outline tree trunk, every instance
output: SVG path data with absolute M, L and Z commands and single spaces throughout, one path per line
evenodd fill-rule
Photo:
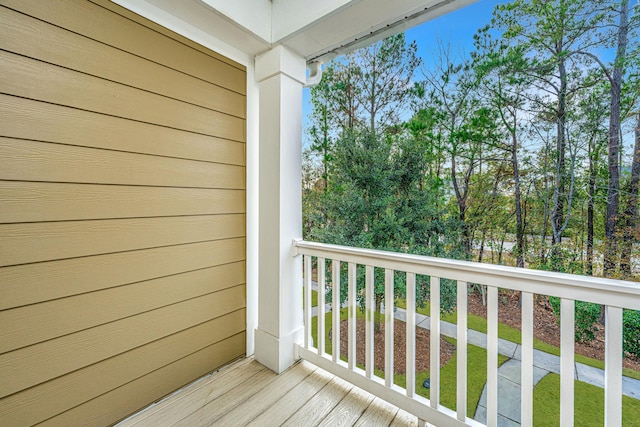
M 586 271 L 588 275 L 593 275 L 593 256 L 594 234 L 594 206 L 596 182 L 596 176 L 597 178 L 595 162 L 596 158 L 594 151 L 595 151 L 595 141 L 593 137 L 589 144 L 589 170 L 588 193 L 587 222 L 587 254 Z
M 458 183 L 456 167 L 457 167 L 456 160 L 456 154 L 453 150 L 451 158 L 451 176 L 455 194 L 459 210 L 459 219 L 462 224 L 462 232 L 463 246 L 465 250 L 466 259 L 471 260 L 471 250 L 472 248 L 470 232 L 470 228 L 466 221 L 467 201 L 466 197 L 468 188 L 468 183 L 465 183 L 465 188 L 461 190 Z
M 478 261 L 480 264 L 483 260 L 484 248 L 486 236 L 486 227 L 484 227 L 482 231 L 482 234 L 480 246 L 478 257 Z
M 632 165 L 631 174 L 626 201 L 626 208 L 623 215 L 624 223 L 623 238 L 621 252 L 620 270 L 624 279 L 631 279 L 631 257 L 633 250 L 633 245 L 636 239 L 635 236 L 638 223 L 638 196 L 640 180 L 640 111 L 637 112 L 637 122 L 635 130 L 635 140 Z
M 517 152 L 517 137 L 514 129 L 512 133 L 512 158 L 513 168 L 515 200 L 516 228 L 516 245 L 515 249 L 516 257 L 516 267 L 524 268 L 524 231 L 522 214 L 521 197 L 520 179 Z
M 551 215 L 552 235 L 552 244 L 557 244 L 561 243 L 564 218 L 564 202 L 566 181 L 565 172 L 566 167 L 565 162 L 565 153 L 566 149 L 565 132 L 566 99 L 567 93 L 567 77 L 565 60 L 560 60 L 559 65 L 560 89 L 558 95 L 556 131 L 556 144 L 557 156 L 553 211 Z M 562 41 L 558 45 L 558 52 L 562 52 Z
M 626 53 L 628 30 L 628 0 L 622 0 L 620 6 L 620 18 L 616 56 L 611 81 L 611 92 L 610 119 L 608 135 L 608 165 L 609 175 L 607 197 L 607 208 L 605 226 L 605 237 L 604 276 L 611 276 L 614 272 L 616 262 L 616 232 L 619 210 L 619 172 L 620 126 L 621 115 L 620 110 L 623 69 L 623 63 Z

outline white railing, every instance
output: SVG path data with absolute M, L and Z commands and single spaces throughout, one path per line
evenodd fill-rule
M 498 288 L 522 291 L 521 424 L 531 426 L 533 417 L 533 298 L 535 294 L 559 297 L 561 301 L 561 403 L 561 425 L 572 426 L 574 414 L 574 350 L 575 300 L 606 305 L 605 400 L 605 424 L 611 426 L 622 425 L 622 308 L 640 310 L 640 288 L 637 283 L 509 267 L 300 241 L 293 243 L 294 256 L 304 255 L 304 310 L 305 328 L 304 343 L 298 349 L 301 357 L 434 425 L 482 425 L 466 414 L 467 366 L 467 282 L 487 285 L 487 426 L 496 426 L 498 422 Z M 439 399 L 440 339 L 440 278 L 457 280 L 457 338 L 456 412 L 442 406 Z M 415 394 L 416 275 L 430 276 L 430 400 Z M 393 383 L 394 347 L 393 335 L 394 307 L 394 275 L 395 271 L 406 272 L 406 389 Z M 385 359 L 384 380 L 374 375 L 374 268 L 385 268 Z M 313 257 L 317 262 L 318 296 L 318 313 L 325 313 L 325 260 L 331 260 L 332 318 L 332 356 L 325 353 L 325 334 L 323 318 L 318 316 L 317 343 L 312 338 L 311 278 Z M 363 337 L 356 337 L 356 268 L 365 265 L 365 370 L 356 366 L 356 341 Z M 348 350 L 346 363 L 340 359 L 340 263 L 347 263 Z

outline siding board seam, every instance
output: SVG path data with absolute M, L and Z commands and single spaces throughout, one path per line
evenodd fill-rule
M 105 322 L 96 324 L 80 329 L 75 330 L 71 332 L 61 334 L 54 337 L 35 342 L 8 350 L 9 351 L 0 352 L 0 355 L 11 353 L 11 352 L 24 349 L 35 345 L 51 341 L 77 333 L 90 330 L 94 328 L 106 325 L 123 320 L 133 318 L 142 314 L 149 313 L 178 304 L 209 296 L 227 290 L 238 287 L 246 287 L 246 282 L 243 277 L 243 282 L 232 284 L 226 287 L 192 297 L 155 307 L 151 309 L 140 311 L 130 315 L 124 316 Z M 244 304 L 241 308 L 246 310 L 246 298 Z M 164 338 L 171 335 L 165 335 Z
M 156 126 L 177 131 L 184 132 L 227 140 L 241 143 L 245 143 L 246 136 L 244 136 L 240 139 L 234 139 L 207 133 L 194 131 L 195 130 L 184 129 L 136 119 L 125 116 L 120 116 L 113 114 L 106 113 L 64 104 L 23 96 L 13 94 L 4 92 L 0 92 L 1 95 L 19 98 L 51 105 L 68 108 L 89 113 L 102 115 L 107 117 L 111 117 L 152 126 Z M 236 117 L 232 115 L 220 112 L 215 113 L 220 114 L 240 120 L 246 123 L 246 119 Z
M 12 139 L 16 140 L 64 146 L 82 148 L 112 152 L 138 155 L 179 160 L 185 160 L 209 164 L 219 165 L 234 166 L 242 167 L 246 169 L 246 163 L 235 163 L 207 160 L 192 158 L 149 153 L 114 149 L 115 148 L 98 147 L 53 141 L 19 137 L 5 135 L 0 132 L 0 138 Z M 243 145 L 246 143 L 239 141 L 224 139 L 230 143 Z M 35 101 L 39 103 L 43 101 Z
M 170 274 L 160 276 L 156 276 L 140 280 L 88 291 L 69 294 L 62 296 L 39 301 L 26 304 L 22 304 L 2 309 L 0 309 L 0 312 L 27 307 L 34 305 L 56 301 L 83 295 L 86 295 L 102 291 L 126 287 L 150 281 L 172 277 L 217 267 L 222 267 L 235 264 L 246 263 L 246 258 L 236 260 L 193 269 L 186 270 Z M 229 286 L 218 290 L 222 290 L 240 285 L 236 283 Z M 54 260 L 52 261 L 44 261 L 47 262 L 54 262 L 59 260 Z M 190 299 L 185 299 L 177 302 L 186 301 Z
M 233 338 L 239 335 L 245 334 L 247 330 L 243 330 L 204 347 L 198 349 L 184 356 L 174 360 L 169 363 L 152 370 L 144 374 L 124 383 L 117 387 L 107 390 L 100 394 L 82 402 L 75 406 L 71 407 L 64 411 L 44 420 L 40 421 L 37 425 L 40 425 L 63 414 L 81 406 L 91 401 L 99 398 L 107 394 L 125 386 L 148 375 L 172 365 L 176 363 L 208 348 Z M 236 360 L 246 354 L 244 351 L 232 360 Z M 204 374 L 207 375 L 222 367 L 217 367 L 211 371 Z M 151 403 L 158 401 L 166 396 L 163 396 Z M 92 364 L 87 366 L 93 366 Z M 103 360 L 108 360 L 108 358 Z
M 0 222 L 0 225 L 29 224 L 39 224 L 67 222 L 100 221 L 98 220 L 117 220 L 140 219 L 167 218 L 192 217 L 197 216 L 209 216 L 232 215 L 245 215 L 245 210 L 240 212 L 233 212 L 211 213 L 204 214 L 200 213 L 193 214 L 171 215 L 134 216 L 126 217 L 116 217 L 94 218 L 65 219 L 55 220 L 33 221 L 24 221 L 18 222 L 14 221 L 8 222 Z M 30 182 L 28 181 L 11 181 L 14 182 Z M 100 185 L 98 184 L 87 184 L 90 185 Z M 245 191 L 243 190 L 232 190 L 235 191 Z M 79 183 L 71 183 L 76 185 Z M 181 189 L 185 187 L 177 187 Z M 4 182 L 1 179 L 0 182 Z M 218 190 L 224 190 L 223 188 Z M 243 238 L 246 234 L 242 236 Z
M 245 239 L 247 235 L 239 235 L 237 236 L 228 237 L 217 239 L 213 239 L 193 241 L 155 246 L 117 251 L 106 252 L 102 253 L 90 254 L 80 256 L 59 258 L 40 261 L 13 264 L 0 266 L 0 268 L 4 268 L 28 265 L 40 264 L 44 263 L 87 258 L 109 255 L 151 250 L 164 248 L 177 247 L 186 245 L 213 242 L 221 242 L 226 240 Z M 10 225 L 19 224 L 35 224 L 40 222 L 34 222 L 30 223 L 6 223 Z M 224 263 L 209 266 L 204 268 L 213 267 L 219 265 L 224 265 L 230 263 Z M 51 222 L 68 222 L 66 221 L 48 221 Z M 246 253 L 244 258 L 241 261 L 246 261 Z M 79 220 L 82 221 L 91 221 L 89 220 Z M 200 268 L 194 270 L 192 271 L 200 270 Z M 242 215 L 240 214 L 231 214 L 234 215 Z M 158 276 L 162 278 L 166 276 Z
M 26 58 L 56 67 L 71 71 L 119 85 L 138 90 L 197 107 L 218 113 L 245 120 L 246 116 L 233 114 L 191 102 L 181 98 L 178 98 L 130 84 L 104 77 L 100 75 L 90 73 L 74 68 L 69 67 L 56 63 L 32 56 L 6 49 L 0 47 L 0 50 L 22 57 Z M 106 44 L 66 29 L 57 27 L 62 29 L 102 44 L 111 47 L 149 62 L 163 67 L 220 88 L 242 97 L 246 101 L 245 95 L 227 88 L 191 75 L 159 63 L 147 59 Z
M 4 396 L 0 400 L 28 390 L 58 379 L 78 371 L 101 363 L 152 344 L 162 340 L 185 332 L 225 316 L 228 316 L 246 310 L 246 306 L 244 306 L 233 310 L 222 313 L 217 316 L 209 318 L 198 323 L 188 326 L 184 328 L 136 346 L 128 348 L 127 350 L 116 353 L 92 363 L 82 366 L 77 367 L 77 368 L 33 385 L 24 388 Z M 246 324 L 244 329 L 234 334 L 220 339 L 185 356 L 186 357 L 205 348 L 218 343 L 241 333 L 246 333 Z M 181 359 L 176 359 L 173 361 L 180 360 Z M 90 327 L 85 330 L 91 329 Z M 99 397 L 100 395 L 94 397 Z
M 126 50 L 122 48 L 88 36 L 78 32 L 37 17 L 18 9 L 14 8 L 9 5 L 0 5 L 2 7 L 7 9 L 52 26 L 69 32 L 76 35 L 110 47 L 152 63 L 162 66 L 190 77 L 224 89 L 242 96 L 246 98 L 246 94 L 205 79 L 175 68 L 171 67 L 166 64 L 156 61 Z M 200 50 L 196 49 L 181 41 L 160 32 L 154 29 L 133 20 L 121 14 L 108 9 L 90 0 L 88 1 L 92 3 L 108 12 L 119 16 L 135 24 L 142 26 L 148 30 L 174 41 L 190 49 L 206 56 L 214 61 L 231 66 L 243 74 L 246 81 L 246 69 L 240 65 L 223 61 L 208 54 Z
M 246 67 L 232 60 L 220 55 L 220 58 L 207 53 L 207 51 L 215 53 L 208 48 L 186 38 L 166 28 L 162 27 L 162 31 L 159 31 L 149 25 L 149 23 L 160 26 L 160 25 L 150 21 L 146 18 L 140 16 L 122 7 L 109 3 L 110 6 L 114 6 L 121 11 L 117 11 L 105 6 L 103 2 L 94 0 L 90 0 L 88 1 L 110 12 L 120 16 L 134 23 L 142 26 L 156 33 L 173 40 L 197 52 L 202 53 L 215 60 L 230 65 L 246 74 Z M 201 49 L 198 49 L 184 42 L 184 39 L 201 47 Z M 137 17 L 138 20 L 133 19 L 132 16 Z
M 209 187 L 186 185 L 170 185 L 132 184 L 110 183 L 100 182 L 78 181 L 62 181 L 48 180 L 26 179 L 17 179 L 5 178 L 0 180 L 0 182 L 29 183 L 56 184 L 65 185 L 63 184 L 84 185 L 93 185 L 125 187 L 165 188 L 178 189 L 190 189 L 213 190 L 245 191 L 246 187 Z M 244 168 L 246 166 L 237 166 L 233 165 L 232 166 Z M 50 221 L 41 221 L 45 223 Z

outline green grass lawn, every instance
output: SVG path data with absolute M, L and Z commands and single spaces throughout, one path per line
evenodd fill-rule
M 533 424 L 542 427 L 559 425 L 560 409 L 560 376 L 556 374 L 548 374 L 535 386 L 534 393 L 533 411 L 534 415 Z M 604 426 L 604 389 L 579 381 L 575 381 L 575 412 L 574 425 L 579 426 Z M 627 427 L 640 426 L 640 401 L 623 395 L 623 420 L 622 424 Z
M 473 418 L 486 381 L 487 361 L 487 353 L 485 349 L 469 344 L 467 347 L 467 416 Z M 457 353 L 454 354 L 444 367 L 440 369 L 441 386 L 440 403 L 445 406 L 453 410 L 457 408 L 456 396 L 457 366 Z M 423 384 L 426 379 L 430 377 L 430 371 L 420 372 L 416 374 L 416 393 L 428 399 L 430 395 L 429 389 L 424 388 Z M 399 374 L 395 376 L 395 383 L 406 388 L 406 375 Z M 499 354 L 498 361 L 499 366 L 509 359 Z M 456 340 L 449 338 L 444 338 L 448 341 L 456 346 Z
M 467 415 L 472 418 L 475 413 L 476 408 L 486 381 L 487 361 L 487 353 L 485 349 L 472 345 L 468 345 L 467 350 L 468 354 L 467 375 Z M 441 404 L 456 411 L 456 370 L 457 356 L 455 352 L 452 357 L 440 371 L 441 383 L 441 395 L 440 400 Z M 416 372 L 416 393 L 429 399 L 429 390 L 423 387 L 424 380 L 430 377 L 430 371 Z M 332 327 L 332 314 L 328 312 L 325 316 L 325 350 L 328 354 L 332 354 L 332 344 L 329 332 Z M 406 374 L 395 374 L 394 383 L 402 387 L 406 387 Z M 317 328 L 318 317 L 313 317 L 312 322 L 312 336 L 316 344 L 318 335 Z M 343 308 L 341 312 L 341 319 L 346 320 L 348 314 L 347 309 Z M 499 354 L 498 364 L 500 365 L 509 359 Z M 361 310 L 357 310 L 357 318 L 364 319 L 365 315 Z M 376 369 L 374 374 L 384 379 L 384 373 Z M 445 336 L 446 340 L 456 345 L 456 340 Z
M 312 290 L 311 293 L 311 305 L 312 307 L 316 307 L 318 304 L 318 292 L 314 290 Z M 303 291 L 303 307 L 304 305 L 304 289 Z
M 503 323 L 498 323 L 498 334 L 500 338 L 516 343 L 521 344 L 521 332 Z M 480 332 L 487 333 L 487 320 L 480 316 L 474 315 L 469 313 L 467 319 L 468 328 Z M 560 356 L 560 350 L 559 348 L 534 338 L 534 348 L 544 352 Z M 575 361 L 593 367 L 604 369 L 604 361 L 589 358 L 579 354 L 575 354 Z M 441 320 L 457 324 L 457 312 L 445 313 L 441 314 Z M 623 367 L 623 375 L 631 378 L 640 379 L 640 372 Z M 430 307 L 428 303 L 423 307 L 419 307 L 416 311 L 421 314 L 428 316 L 430 315 Z M 400 299 L 396 301 L 396 306 L 400 308 L 406 308 L 406 302 Z

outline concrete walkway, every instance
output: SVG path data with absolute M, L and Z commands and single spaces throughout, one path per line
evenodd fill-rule
M 520 425 L 521 345 L 502 339 L 498 339 L 498 352 L 510 359 L 498 368 L 498 426 L 513 426 Z M 533 354 L 533 361 L 534 367 L 533 374 L 534 386 L 545 376 L 549 373 L 560 374 L 560 357 L 534 349 Z M 604 370 L 575 362 L 574 379 L 599 387 L 604 388 Z M 636 399 L 640 399 L 640 380 L 623 377 L 623 394 Z M 468 343 L 487 349 L 487 337 L 484 333 L 472 330 L 467 330 Z M 474 419 L 486 424 L 486 395 L 487 391 L 485 385 Z M 441 334 L 451 337 L 456 339 L 457 325 L 448 322 L 440 321 Z M 416 313 L 416 322 L 418 327 L 429 329 L 430 325 L 430 317 Z M 406 313 L 404 309 L 397 308 L 395 318 L 402 320 L 406 320 Z
M 520 426 L 521 345 L 502 339 L 498 339 L 498 352 L 510 359 L 498 368 L 498 426 Z M 560 374 L 560 357 L 534 349 L 533 354 L 533 362 L 534 366 L 533 375 L 534 386 L 545 376 L 550 373 Z M 579 363 L 575 363 L 574 375 L 577 380 L 603 388 L 604 384 L 604 370 Z M 623 394 L 640 400 L 640 380 L 623 377 Z M 469 329 L 467 333 L 468 343 L 487 349 L 487 334 Z M 486 396 L 487 392 L 485 384 L 474 418 L 476 420 L 486 424 Z M 457 331 L 457 326 L 451 322 L 440 321 L 441 334 L 456 339 Z M 425 329 L 430 329 L 430 318 L 416 312 L 416 326 Z M 397 307 L 394 317 L 399 320 L 406 321 L 406 310 Z M 331 309 L 331 304 L 326 304 L 325 308 L 328 313 Z M 313 307 L 313 316 L 317 316 L 317 307 Z

